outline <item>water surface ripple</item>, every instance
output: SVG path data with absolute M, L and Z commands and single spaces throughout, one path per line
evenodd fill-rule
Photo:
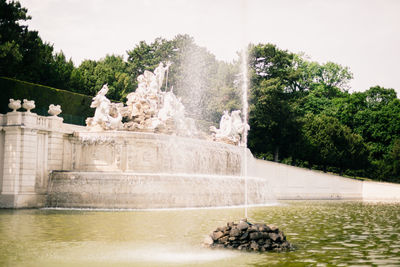
M 229 221 L 241 219 L 244 208 L 152 211 L 114 211 L 116 212 L 77 210 L 0 210 L 0 266 L 155 266 L 318 266 L 400 266 L 400 204 L 389 204 L 331 201 L 292 201 L 279 206 L 257 207 L 249 208 L 248 214 L 251 221 L 278 225 L 296 247 L 295 251 L 280 253 L 245 253 L 227 250 L 210 250 L 201 247 L 201 242 L 206 234 Z

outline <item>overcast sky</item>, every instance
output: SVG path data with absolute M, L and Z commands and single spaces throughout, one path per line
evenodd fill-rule
M 126 55 L 126 51 L 132 49 L 142 40 L 152 42 L 157 36 L 171 39 L 178 34 L 188 34 L 194 37 L 197 44 L 205 47 L 219 59 L 230 61 L 237 57 L 236 53 L 246 42 L 259 43 L 272 43 L 283 49 L 287 49 L 292 52 L 303 52 L 313 60 L 321 63 L 331 61 L 349 67 L 355 76 L 351 84 L 352 91 L 363 91 L 372 86 L 379 85 L 395 89 L 400 97 L 400 0 L 220 0 L 41 0 L 20 0 L 22 6 L 27 7 L 32 20 L 28 22 L 30 29 L 38 30 L 42 39 L 53 44 L 57 52 L 61 50 L 78 65 L 84 59 L 99 59 L 108 54 Z

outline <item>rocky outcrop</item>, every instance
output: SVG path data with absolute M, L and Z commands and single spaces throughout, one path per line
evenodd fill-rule
M 242 219 L 239 223 L 229 222 L 223 227 L 219 227 L 203 240 L 206 247 L 217 248 L 223 248 L 262 252 L 267 251 L 281 251 L 290 250 L 294 247 L 286 240 L 286 237 L 283 232 L 279 230 L 276 226 L 257 223 L 253 224 L 244 219 Z

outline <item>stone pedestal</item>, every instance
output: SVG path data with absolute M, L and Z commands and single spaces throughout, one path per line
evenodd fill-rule
M 0 207 L 5 208 L 17 208 L 40 207 L 44 205 L 45 195 L 47 193 L 48 175 L 48 170 L 57 169 L 62 169 L 63 141 L 63 119 L 55 116 L 51 117 L 43 117 L 31 112 L 10 112 L 2 116 L 1 135 L 0 143 L 1 149 L 0 198 Z
M 37 194 L 35 190 L 36 176 L 37 142 L 37 131 L 36 127 L 38 115 L 27 112 L 11 112 L 6 115 L 6 125 L 3 126 L 4 136 L 4 149 L 3 158 L 2 179 L 0 201 L 1 207 L 11 208 L 22 207 L 36 207 L 39 201 L 43 203 L 44 197 Z

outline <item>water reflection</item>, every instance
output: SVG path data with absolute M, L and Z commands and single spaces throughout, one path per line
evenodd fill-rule
M 293 264 L 315 265 L 320 264 L 337 265 L 398 265 L 400 261 L 400 205 L 352 202 L 286 202 L 286 205 L 266 207 L 254 207 L 248 210 L 251 221 L 264 222 L 277 225 L 285 232 L 289 241 L 296 245 L 297 250 L 284 253 L 245 253 L 222 250 L 210 250 L 201 248 L 201 242 L 206 234 L 229 221 L 240 219 L 243 215 L 243 208 L 231 209 L 189 210 L 112 212 L 96 211 L 24 210 L 16 211 L 4 210 L 0 211 L 0 265 L 11 266 L 51 266 L 58 265 L 71 266 L 118 266 L 127 265 L 131 266 L 190 265 L 229 266 L 265 266 Z

